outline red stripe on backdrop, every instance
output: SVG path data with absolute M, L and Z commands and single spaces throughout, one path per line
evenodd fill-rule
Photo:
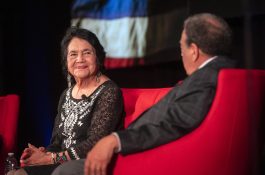
M 163 50 L 151 55 L 139 58 L 140 57 L 134 58 L 122 58 L 106 57 L 104 65 L 105 65 L 106 69 L 127 68 L 126 67 L 140 66 L 144 65 L 157 64 L 168 62 L 174 62 L 180 59 L 180 52 L 179 48 L 169 48 L 164 50 Z
M 139 65 L 144 65 L 144 61 L 145 62 L 143 58 L 122 58 L 116 59 L 118 58 L 113 58 L 107 57 L 105 60 L 104 66 L 105 64 L 106 69 L 111 69 L 120 68 L 131 67 Z

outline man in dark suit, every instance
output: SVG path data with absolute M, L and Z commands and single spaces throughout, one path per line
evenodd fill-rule
M 233 67 L 233 63 L 223 56 L 227 55 L 230 50 L 232 34 L 228 25 L 223 19 L 212 14 L 204 13 L 202 14 L 197 14 L 186 19 L 182 33 L 180 43 L 182 59 L 186 72 L 188 76 L 180 85 L 176 85 L 168 94 L 155 105 L 146 111 L 126 129 L 112 134 L 100 140 L 88 154 L 86 160 L 82 160 L 66 164 L 56 170 L 53 175 L 63 174 L 67 173 L 70 168 L 72 172 L 83 173 L 83 166 L 86 175 L 105 175 L 107 166 L 115 152 L 119 152 L 122 154 L 129 154 L 150 149 L 177 139 L 190 132 L 197 127 L 198 127 L 205 117 L 209 110 L 215 95 L 218 73 L 220 69 L 225 68 Z

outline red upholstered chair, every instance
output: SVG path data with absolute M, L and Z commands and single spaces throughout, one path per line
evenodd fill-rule
M 210 110 L 205 119 L 197 129 L 177 140 L 150 150 L 125 156 L 119 154 L 113 171 L 115 175 L 196 175 L 250 175 L 258 172 L 257 168 L 259 153 L 259 145 L 258 130 L 260 123 L 261 117 L 264 117 L 265 97 L 265 71 L 259 70 L 225 69 L 220 72 L 218 79 L 218 83 L 216 95 Z M 168 91 L 168 89 L 123 89 L 123 93 L 125 102 L 125 108 L 127 115 L 125 123 L 126 127 L 146 108 L 150 106 Z
M 124 100 L 126 114 L 125 123 L 125 127 L 128 127 L 129 123 L 130 123 L 134 120 L 143 112 L 154 104 L 158 102 L 171 88 L 148 89 L 128 89 L 124 88 L 122 89 Z
M 4 161 L 6 157 L 8 152 L 14 152 L 16 149 L 16 140 L 17 128 L 18 118 L 19 102 L 19 98 L 17 95 L 11 94 L 10 95 L 2 96 L 0 98 L 0 148 L 1 152 L 0 159 L 0 174 L 4 174 Z

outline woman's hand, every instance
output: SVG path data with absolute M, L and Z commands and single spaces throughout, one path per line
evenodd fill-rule
M 28 143 L 28 148 L 25 149 L 20 159 L 21 164 L 24 164 L 25 166 L 32 165 L 39 165 L 52 164 L 53 162 L 51 157 L 51 153 L 49 152 L 45 152 L 45 148 L 44 147 L 40 147 L 38 148 L 33 145 L 29 144 Z
M 30 147 L 31 144 L 28 144 L 29 147 L 24 149 L 24 150 L 20 158 L 22 160 L 26 159 L 30 157 L 33 151 Z M 45 152 L 46 151 L 44 147 L 39 147 L 38 149 L 43 152 Z

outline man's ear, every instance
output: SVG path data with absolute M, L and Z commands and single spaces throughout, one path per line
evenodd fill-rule
M 198 60 L 199 56 L 200 49 L 199 48 L 195 43 L 191 43 L 190 47 L 192 51 L 192 61 L 195 62 Z

